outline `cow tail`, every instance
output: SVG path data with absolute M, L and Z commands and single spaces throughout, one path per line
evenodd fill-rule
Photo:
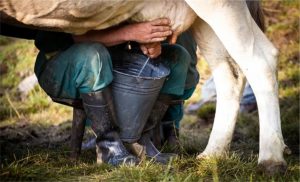
M 247 5 L 251 15 L 254 20 L 259 27 L 264 33 L 266 28 L 265 26 L 264 15 L 261 5 L 261 4 L 259 0 L 246 0 Z

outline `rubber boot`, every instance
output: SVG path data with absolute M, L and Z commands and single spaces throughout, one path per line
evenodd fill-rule
M 97 163 L 107 163 L 116 166 L 123 164 L 128 165 L 136 165 L 139 161 L 136 157 L 132 155 L 127 151 L 122 142 L 117 131 L 116 120 L 110 86 L 106 88 L 100 91 L 84 94 L 80 94 L 83 101 L 83 106 L 87 116 L 92 122 L 91 127 L 93 131 L 96 136 L 96 143 Z
M 141 138 L 138 142 L 141 145 L 145 148 L 145 157 L 153 159 L 156 162 L 163 164 L 168 164 L 169 160 L 170 162 L 171 158 L 173 158 L 177 157 L 177 155 L 172 153 L 161 153 L 155 146 L 151 140 L 151 135 L 153 134 L 149 131 L 144 133 L 143 134 Z
M 157 100 L 153 108 L 149 118 L 147 122 L 141 137 L 138 141 L 138 142 L 142 147 L 144 151 L 142 152 L 135 152 L 141 154 L 145 157 L 153 159 L 156 162 L 163 164 L 167 164 L 171 158 L 173 158 L 177 156 L 176 154 L 166 153 L 162 153 L 158 151 L 158 150 L 153 143 L 151 139 L 152 137 L 152 130 L 162 118 L 166 111 L 167 111 L 168 105 L 163 102 L 159 100 Z
M 179 129 L 175 127 L 174 122 L 175 121 L 162 121 L 163 139 L 163 141 L 162 141 L 165 145 L 167 149 L 175 153 L 178 153 L 180 150 L 179 131 Z

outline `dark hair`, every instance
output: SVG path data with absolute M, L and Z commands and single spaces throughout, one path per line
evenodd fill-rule
M 246 0 L 247 5 L 251 15 L 254 20 L 259 27 L 264 33 L 265 31 L 265 27 L 264 16 L 260 1 L 258 0 Z

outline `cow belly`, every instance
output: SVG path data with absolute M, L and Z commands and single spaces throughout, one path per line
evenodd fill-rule
M 50 28 L 54 27 L 61 31 L 62 30 L 70 33 L 81 34 L 92 29 L 104 29 L 117 24 L 130 18 L 131 17 L 142 8 L 144 3 L 141 1 L 136 1 L 116 0 L 112 1 L 102 0 L 52 0 L 33 0 L 29 1 L 11 0 L 2 0 L 0 3 L 0 12 L 12 17 L 25 24 L 40 27 Z
M 102 0 L 40 0 L 23 1 L 17 0 L 2 0 L 0 3 L 0 12 L 12 17 L 25 24 L 40 27 L 50 28 L 56 30 L 77 34 L 81 34 L 93 29 L 104 29 L 118 24 L 129 19 L 134 22 L 147 21 L 163 17 L 169 17 L 172 22 L 172 29 L 177 32 L 181 32 L 187 29 L 193 22 L 196 16 L 194 12 L 188 6 L 184 1 L 160 0 L 162 1 L 138 1 L 116 0 L 112 1 Z

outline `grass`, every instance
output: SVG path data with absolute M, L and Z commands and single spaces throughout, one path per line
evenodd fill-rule
M 0 133 L 0 181 L 181 181 L 299 181 L 300 177 L 299 152 L 299 85 L 300 81 L 299 58 L 299 1 L 263 1 L 265 9 L 267 27 L 267 35 L 280 51 L 278 70 L 280 104 L 283 135 L 286 143 L 292 151 L 291 155 L 285 157 L 289 166 L 286 173 L 270 177 L 260 172 L 257 167 L 259 131 L 258 112 L 239 115 L 230 151 L 225 158 L 214 158 L 206 160 L 195 160 L 196 155 L 205 148 L 211 130 L 213 115 L 215 108 L 214 104 L 205 105 L 195 116 L 185 115 L 182 125 L 180 138 L 182 146 L 179 158 L 164 166 L 156 164 L 152 161 L 146 160 L 136 167 L 128 167 L 122 166 L 117 168 L 107 165 L 95 165 L 95 150 L 83 151 L 78 162 L 74 162 L 69 159 L 70 151 L 68 144 L 70 136 L 72 111 L 70 107 L 63 106 L 52 102 L 40 87 L 35 87 L 25 99 L 21 99 L 16 88 L 19 82 L 27 76 L 33 73 L 34 58 L 37 53 L 32 41 L 26 41 L 0 37 Z M 200 83 L 195 93 L 187 103 L 193 102 L 201 97 L 201 85 L 209 76 L 210 72 L 206 63 L 202 59 L 198 65 L 201 76 Z
M 214 158 L 209 160 L 195 161 L 193 155 L 189 156 L 182 156 L 166 166 L 159 165 L 149 161 L 143 161 L 140 165 L 132 167 L 121 166 L 117 168 L 107 165 L 96 165 L 93 158 L 94 151 L 84 151 L 80 159 L 76 164 L 68 159 L 69 153 L 66 148 L 61 147 L 50 149 L 39 149 L 29 150 L 24 153 L 22 158 L 6 164 L 5 171 L 1 171 L 0 176 L 2 180 L 29 181 L 86 181 L 90 180 L 109 181 L 207 181 L 242 181 L 246 180 L 253 181 L 297 181 L 299 166 L 294 161 L 289 161 L 289 169 L 286 174 L 270 177 L 265 175 L 256 170 L 257 155 L 252 155 L 246 158 L 242 158 L 239 153 L 232 153 L 227 158 L 219 159 Z

